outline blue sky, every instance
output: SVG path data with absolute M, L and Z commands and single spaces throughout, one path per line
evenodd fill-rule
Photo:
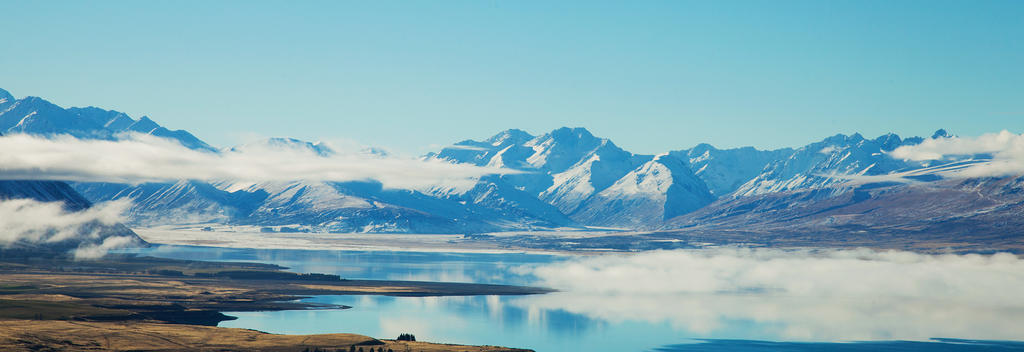
M 453 1 L 273 2 L 189 1 L 15 2 L 0 2 L 0 86 L 18 97 L 36 94 L 63 106 L 93 105 L 151 117 L 170 128 L 183 128 L 216 145 L 231 145 L 251 136 L 287 136 L 308 139 L 347 139 L 415 155 L 465 138 L 483 138 L 508 127 L 539 133 L 561 126 L 583 126 L 633 152 L 655 153 L 706 142 L 725 147 L 749 145 L 768 147 L 796 146 L 837 133 L 925 135 L 940 127 L 965 136 L 1001 130 L 1024 131 L 1024 1 L 622 1 Z

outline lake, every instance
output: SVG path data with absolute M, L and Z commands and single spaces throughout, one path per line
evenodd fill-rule
M 740 250 L 668 251 L 629 255 L 567 256 L 517 253 L 509 254 L 312 250 L 240 249 L 165 245 L 132 251 L 158 257 L 199 260 L 260 262 L 287 266 L 293 271 L 339 274 L 344 278 L 465 282 L 546 286 L 562 292 L 529 296 L 401 297 L 364 295 L 312 297 L 308 301 L 352 306 L 352 309 L 263 312 L 227 312 L 240 319 L 223 322 L 221 326 L 294 334 L 348 332 L 389 339 L 410 332 L 420 340 L 445 343 L 498 345 L 546 351 L 563 351 L 894 350 L 1017 350 L 1024 347 L 1015 341 L 1024 339 L 1024 305 L 1019 298 L 1024 288 L 1024 262 L 1012 255 L 924 256 L 906 252 L 878 253 L 867 251 L 810 252 L 804 251 Z

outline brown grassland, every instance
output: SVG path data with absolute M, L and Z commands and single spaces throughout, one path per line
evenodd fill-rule
M 306 295 L 357 294 L 413 296 L 537 294 L 551 291 L 543 288 L 455 283 L 359 280 L 346 280 L 334 277 L 297 275 L 269 265 L 241 263 L 215 263 L 129 257 L 80 262 L 63 259 L 21 258 L 0 258 L 0 350 L 5 351 L 310 351 L 348 351 L 352 348 L 401 351 L 524 351 L 516 349 L 488 346 L 468 346 L 385 340 L 351 334 L 293 335 L 270 334 L 252 330 L 215 327 L 218 322 L 233 318 L 220 313 L 224 311 L 265 311 L 295 309 L 344 309 L 344 306 L 317 306 L 293 301 Z

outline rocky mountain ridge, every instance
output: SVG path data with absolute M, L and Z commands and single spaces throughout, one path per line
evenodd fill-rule
M 537 136 L 518 129 L 505 130 L 483 140 L 464 140 L 422 157 L 446 162 L 509 169 L 517 172 L 479 177 L 470 188 L 441 184 L 421 189 L 384 189 L 379 182 L 245 182 L 232 179 L 214 182 L 191 180 L 146 184 L 71 183 L 74 188 L 92 202 L 127 198 L 135 202 L 129 213 L 135 225 L 223 223 L 286 228 L 308 231 L 371 232 L 468 233 L 597 227 L 647 230 L 666 229 L 710 229 L 720 225 L 738 227 L 754 224 L 777 231 L 778 227 L 764 224 L 794 224 L 793 219 L 818 219 L 840 203 L 871 204 L 891 194 L 905 192 L 938 196 L 964 187 L 958 181 L 945 179 L 933 163 L 898 160 L 889 155 L 895 148 L 922 143 L 925 137 L 904 138 L 890 133 L 875 138 L 840 134 L 797 148 L 761 150 L 750 147 L 721 149 L 705 144 L 655 155 L 637 154 L 624 150 L 608 139 L 595 136 L 585 129 L 564 127 Z M 136 120 L 120 112 L 92 107 L 64 109 L 36 97 L 17 99 L 0 90 L 0 131 L 41 135 L 69 134 L 81 138 L 115 139 L 123 132 L 145 133 L 173 139 L 190 148 L 218 153 L 222 150 L 214 148 L 185 131 L 171 131 L 144 117 Z M 225 150 L 252 148 L 306 148 L 325 158 L 335 153 L 328 144 L 276 137 L 253 145 L 236 146 Z M 898 174 L 905 182 L 855 182 L 851 179 Z M 839 224 L 850 214 L 802 224 Z M 972 161 L 966 158 L 940 161 L 940 166 Z M 962 208 L 951 207 L 947 217 L 961 216 Z M 949 133 L 941 129 L 929 138 L 949 138 Z M 1010 211 L 1000 207 L 986 212 Z M 942 218 L 933 214 L 928 219 Z

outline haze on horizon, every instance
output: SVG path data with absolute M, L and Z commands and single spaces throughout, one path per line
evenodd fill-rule
M 837 133 L 928 135 L 939 127 L 967 137 L 1003 130 L 1024 133 L 1024 48 L 1023 3 L 1011 1 L 961 2 L 675 2 L 623 3 L 599 2 L 306 2 L 295 4 L 280 2 L 142 2 L 112 1 L 100 3 L 30 2 L 0 4 L 0 13 L 10 14 L 0 25 L 10 38 L 0 56 L 0 86 L 20 97 L 36 94 L 64 107 L 94 105 L 138 117 L 148 115 L 173 129 L 184 128 L 217 146 L 233 145 L 250 136 L 286 136 L 310 140 L 345 139 L 417 155 L 466 138 L 481 139 L 505 128 L 519 128 L 538 134 L 562 126 L 583 126 L 633 152 L 652 154 L 708 142 L 720 147 L 752 146 L 766 148 L 798 146 Z

